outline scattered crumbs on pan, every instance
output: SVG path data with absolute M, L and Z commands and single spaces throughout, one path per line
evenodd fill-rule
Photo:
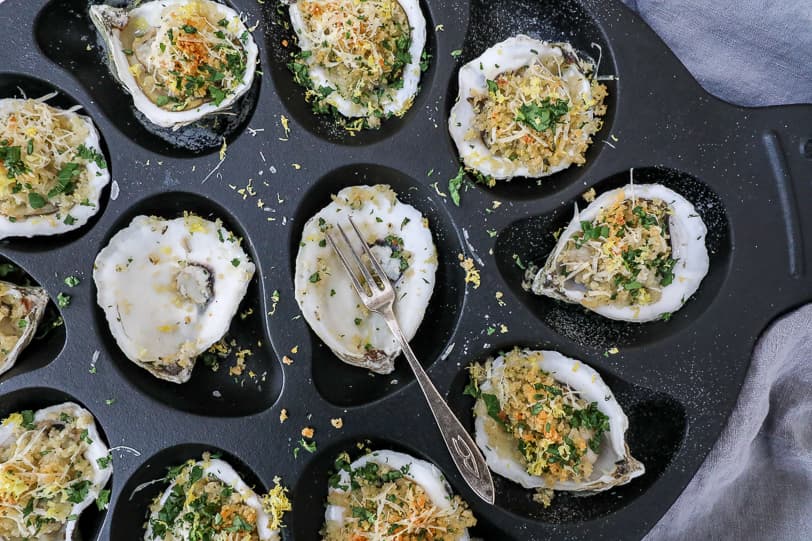
M 263 128 L 257 128 L 247 127 L 246 129 L 248 132 L 252 137 L 256 137 L 257 134 L 265 131 L 265 129 Z M 263 157 L 263 162 L 265 161 Z
M 438 182 L 433 182 L 435 183 L 430 184 L 435 190 L 437 194 L 441 197 L 446 198 L 447 194 L 441 191 L 438 186 Z
M 313 438 L 315 433 L 315 429 L 309 426 L 307 427 L 302 428 L 301 433 L 302 437 L 309 439 Z
M 288 118 L 284 115 L 280 115 L 280 123 L 282 127 L 284 132 L 284 136 L 279 138 L 279 140 L 285 142 L 289 140 L 290 131 L 289 122 Z
M 254 313 L 254 311 L 252 307 L 248 307 L 247 309 L 239 314 L 240 320 L 244 320 Z
M 298 353 L 299 347 L 297 344 L 296 346 L 292 347 L 290 351 L 292 355 L 293 353 L 294 355 Z
M 519 269 L 523 270 L 526 270 L 526 264 L 522 261 L 520 256 L 516 253 L 512 254 L 512 256 L 513 261 L 514 259 L 514 263 Z
M 509 332 L 508 326 L 504 324 L 500 324 L 499 332 L 502 334 L 505 334 Z
M 279 418 L 280 423 L 283 423 L 289 418 L 287 409 L 284 408 L 280 411 Z
M 503 300 L 504 294 L 502 291 L 496 291 L 495 294 L 495 298 L 499 306 L 502 307 L 506 306 L 506 302 Z
M 498 209 L 502 204 L 500 201 L 496 200 L 495 199 L 492 203 L 490 208 L 485 208 L 485 212 L 489 214 L 492 213 Z
M 435 27 L 435 32 L 443 32 L 444 30 L 444 25 L 442 24 L 437 24 Z
M 296 170 L 299 170 L 303 167 L 300 164 L 296 163 L 291 163 L 292 167 Z
M 79 278 L 73 275 L 68 275 L 70 276 L 65 277 L 63 281 L 66 286 L 71 287 L 75 287 L 79 285 L 81 281 Z
M 223 141 L 219 153 L 219 161 L 214 167 L 204 178 L 201 183 L 205 183 L 211 176 L 215 174 L 224 162 L 227 156 L 227 143 L 225 137 L 223 137 Z M 147 160 L 146 165 L 149 165 L 149 160 Z
M 480 272 L 476 267 L 472 258 L 465 258 L 461 252 L 458 256 L 461 268 L 466 271 L 465 282 L 473 285 L 474 289 L 477 289 L 480 285 L 481 281 Z
M 90 374 L 96 374 L 97 372 L 96 364 L 98 360 L 100 355 L 100 351 L 99 350 L 95 350 L 92 355 L 91 360 L 89 371 Z
M 608 357 L 611 355 L 615 355 L 619 353 L 619 349 L 617 347 L 613 347 L 606 350 L 603 355 L 604 357 Z
M 337 429 L 342 429 L 344 424 L 343 419 L 339 417 L 340 418 L 331 418 L 330 422 L 333 427 Z
M 288 366 L 293 364 L 294 362 L 294 360 L 286 355 L 284 355 L 282 359 L 283 364 L 288 365 Z
M 497 236 L 498 232 L 494 229 L 486 229 L 486 233 L 488 234 L 489 238 L 494 238 Z
M 590 203 L 594 201 L 596 196 L 596 191 L 594 187 L 592 187 L 581 195 L 581 196 L 584 200 L 585 201 Z
M 111 406 L 117 402 L 118 401 L 114 398 L 110 398 L 105 400 L 105 404 L 108 406 Z
M 271 303 L 272 301 L 271 309 L 268 313 L 269 317 L 275 315 L 279 301 L 280 301 L 280 295 L 279 290 L 275 289 L 271 295 Z

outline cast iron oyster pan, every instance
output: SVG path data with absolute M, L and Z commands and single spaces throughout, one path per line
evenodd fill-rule
M 66 324 L 30 346 L 0 382 L 0 414 L 73 401 L 92 411 L 115 459 L 110 509 L 84 512 L 78 527 L 85 539 L 139 539 L 148 501 L 161 490 L 160 484 L 132 493 L 140 484 L 162 476 L 166 468 L 209 451 L 221 453 L 249 483 L 267 491 L 277 474 L 290 487 L 293 509 L 286 517 L 285 539 L 317 540 L 332 462 L 338 453 L 368 439 L 373 449 L 393 448 L 437 464 L 480 521 L 472 534 L 488 540 L 563 539 L 639 539 L 653 526 L 685 487 L 720 433 L 735 401 L 757 338 L 772 319 L 812 298 L 812 218 L 801 211 L 812 196 L 812 108 L 802 105 L 753 109 L 733 106 L 706 94 L 647 26 L 618 2 L 569 1 L 423 2 L 432 63 L 421 79 L 422 88 L 410 112 L 354 137 L 313 116 L 285 64 L 292 49 L 283 47 L 285 14 L 270 2 L 231 1 L 254 24 L 261 71 L 234 121 L 174 141 L 171 134 L 148 129 L 108 71 L 84 0 L 8 1 L 1 7 L 7 30 L 0 37 L 0 98 L 60 91 L 53 106 L 81 105 L 98 127 L 117 193 L 108 187 L 97 215 L 82 229 L 61 236 L 6 240 L 0 247 L 4 261 L 16 263 L 55 299 L 68 274 L 82 279 L 61 314 Z M 468 364 L 516 345 L 555 350 L 596 367 L 628 414 L 630 451 L 647 466 L 646 474 L 627 485 L 585 499 L 558 495 L 549 509 L 532 502 L 530 492 L 498 478 L 495 507 L 477 500 L 458 475 L 404 362 L 390 376 L 374 376 L 338 362 L 301 320 L 292 292 L 293 264 L 304 222 L 345 185 L 386 183 L 430 220 L 439 256 L 437 283 L 426 317 L 411 345 L 462 422 L 472 430 L 471 399 L 462 395 Z M 137 214 L 177 217 L 186 211 L 221 220 L 237 235 L 257 268 L 240 311 L 254 314 L 233 320 L 229 336 L 253 349 L 247 365 L 263 378 L 242 383 L 223 366 L 216 373 L 199 364 L 189 382 L 180 386 L 158 381 L 128 361 L 115 344 L 96 301 L 90 273 L 96 253 Z M 456 70 L 492 44 L 519 33 L 553 41 L 570 41 L 577 50 L 596 56 L 593 42 L 603 49 L 599 74 L 618 77 L 607 83 L 609 112 L 587 155 L 587 164 L 536 182 L 522 179 L 464 191 L 460 208 L 442 195 L 459 162 L 444 124 L 456 96 Z M 695 296 L 668 321 L 637 325 L 614 322 L 524 291 L 518 262 L 542 262 L 556 240 L 550 234 L 569 221 L 573 202 L 592 186 L 600 193 L 627 183 L 631 167 L 636 182 L 660 182 L 682 194 L 697 208 L 708 228 L 709 272 Z M 457 254 L 472 258 L 481 273 L 480 287 L 465 282 Z M 303 425 L 316 428 L 316 452 L 295 452 Z M 203 180 L 218 164 L 223 135 L 228 143 L 225 158 L 215 173 Z M 333 429 L 329 419 L 341 417 L 343 429 Z M 281 114 L 289 119 L 290 135 L 282 129 Z M 283 407 L 291 418 L 279 424 Z

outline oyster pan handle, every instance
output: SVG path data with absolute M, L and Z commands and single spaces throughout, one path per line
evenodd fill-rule
M 402 332 L 391 307 L 379 310 L 379 314 L 384 318 L 391 331 L 398 341 L 428 403 L 444 441 L 455 464 L 469 487 L 481 498 L 489 504 L 493 504 L 495 500 L 495 489 L 491 474 L 484 457 L 478 447 L 444 400 L 417 359 Z

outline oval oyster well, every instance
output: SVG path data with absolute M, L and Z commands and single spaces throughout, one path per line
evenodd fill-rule
M 415 97 L 410 109 L 403 117 L 393 117 L 382 120 L 380 129 L 364 129 L 352 134 L 337 123 L 331 115 L 315 114 L 312 109 L 312 105 L 305 100 L 305 89 L 294 81 L 294 77 L 288 65 L 299 50 L 295 45 L 296 40 L 288 10 L 284 9 L 281 14 L 276 11 L 276 6 L 266 3 L 264 7 L 266 18 L 277 23 L 268 25 L 266 32 L 266 49 L 271 58 L 270 70 L 277 94 L 282 100 L 285 107 L 296 122 L 315 135 L 329 142 L 353 146 L 362 146 L 376 143 L 394 135 L 406 127 L 415 116 L 419 115 L 426 103 L 426 96 L 430 91 L 435 75 L 434 61 L 429 61 L 427 70 L 421 73 L 419 84 L 421 88 Z M 420 0 L 419 5 L 426 22 L 426 40 L 424 51 L 436 60 L 437 50 L 435 28 L 430 7 L 425 1 Z M 292 45 L 280 48 L 279 44 L 286 42 Z
M 281 393 L 282 371 L 267 339 L 263 294 L 259 279 L 260 269 L 255 274 L 225 336 L 227 348 L 218 347 L 215 353 L 206 352 L 198 358 L 190 380 L 180 385 L 160 380 L 129 360 L 114 340 L 102 309 L 97 307 L 94 311 L 96 327 L 106 347 L 106 352 L 120 372 L 137 388 L 156 399 L 179 410 L 214 416 L 241 416 L 260 412 L 271 407 Z M 153 215 L 168 219 L 180 217 L 187 212 L 211 221 L 221 219 L 224 227 L 243 240 L 242 246 L 252 262 L 257 263 L 255 250 L 245 231 L 226 209 L 197 194 L 178 192 L 170 192 L 146 198 L 133 204 L 117 221 L 99 247 L 107 246 L 111 237 L 127 225 L 138 215 Z
M 146 459 L 127 480 L 120 493 L 123 497 L 117 501 L 112 512 L 112 519 L 110 531 L 111 539 L 143 539 L 145 530 L 144 526 L 150 505 L 155 497 L 163 493 L 170 484 L 165 481 L 155 483 L 154 481 L 162 479 L 170 468 L 179 466 L 188 460 L 199 460 L 204 452 L 219 455 L 220 459 L 228 463 L 249 487 L 253 487 L 256 493 L 264 493 L 273 479 L 268 479 L 265 483 L 262 478 L 242 460 L 232 453 L 217 447 L 198 444 L 187 443 L 173 446 L 162 450 Z
M 684 330 L 695 323 L 720 290 L 729 269 L 730 254 L 732 249 L 728 220 L 721 199 L 708 185 L 686 173 L 666 168 L 634 168 L 635 183 L 659 183 L 676 192 L 689 201 L 696 209 L 708 230 L 705 241 L 710 261 L 709 270 L 697 292 L 668 321 L 658 320 L 640 324 L 610 320 L 576 305 L 532 294 L 522 288 L 526 270 L 516 265 L 517 256 L 524 266 L 530 264 L 542 265 L 557 242 L 552 233 L 569 225 L 573 214 L 573 204 L 559 206 L 551 212 L 517 221 L 499 233 L 494 252 L 499 271 L 520 300 L 549 328 L 582 347 L 601 353 L 612 347 L 627 347 L 651 344 Z M 598 194 L 628 184 L 630 172 L 622 171 L 593 185 Z M 580 197 L 575 201 L 582 209 L 586 204 Z
M 616 74 L 614 58 L 605 36 L 598 25 L 581 3 L 574 0 L 563 0 L 556 4 L 556 9 L 539 10 L 538 2 L 531 0 L 506 0 L 498 2 L 476 0 L 471 3 L 470 22 L 459 59 L 460 65 L 466 64 L 495 44 L 520 34 L 524 34 L 542 41 L 570 43 L 582 59 L 601 57 L 597 73 L 602 76 Z M 498 199 L 529 199 L 547 196 L 561 190 L 583 177 L 598 158 L 604 151 L 605 144 L 601 142 L 611 131 L 614 121 L 619 89 L 615 81 L 600 80 L 607 88 L 607 96 L 605 100 L 607 111 L 603 117 L 603 126 L 593 139 L 585 155 L 585 164 L 579 167 L 574 166 L 541 179 L 515 178 L 509 182 L 497 181 L 494 187 L 486 188 Z M 449 118 L 459 92 L 458 80 L 456 76 L 451 78 L 446 95 L 445 118 Z M 448 140 L 449 150 L 456 159 L 459 154 L 449 134 Z
M 38 45 L 44 54 L 76 77 L 108 119 L 133 142 L 153 152 L 172 157 L 183 157 L 218 151 L 222 145 L 224 136 L 229 144 L 244 130 L 253 115 L 259 96 L 261 78 L 255 77 L 250 89 L 231 107 L 237 115 L 221 115 L 174 130 L 170 128 L 161 128 L 149 122 L 143 114 L 135 108 L 130 97 L 113 76 L 108 65 L 105 47 L 89 16 L 88 3 L 82 0 L 51 0 L 41 10 L 35 22 L 34 32 Z M 89 43 L 93 51 L 87 50 Z M 92 61 L 87 61 L 90 54 Z
M 4 381 L 17 375 L 41 368 L 47 365 L 57 357 L 65 346 L 66 338 L 65 325 L 55 304 L 49 301 L 48 293 L 21 267 L 4 256 L 0 255 L 0 283 L 4 282 L 32 290 L 38 301 L 43 303 L 39 321 L 30 342 L 24 347 L 17 351 L 16 360 L 11 364 L 9 358 L 11 354 L 11 349 L 6 355 L 6 360 L 0 363 L 0 367 L 3 371 L 0 376 L 0 381 Z M 18 321 L 8 321 L 8 315 L 0 320 L 0 326 L 13 325 L 2 334 L 12 334 L 16 336 L 21 334 Z M 30 332 L 27 323 L 26 328 L 22 330 L 22 334 Z M 4 363 L 10 365 L 4 367 Z
M 36 78 L 18 74 L 0 73 L 0 104 L 6 99 L 37 99 L 48 97 L 46 103 L 50 106 L 63 110 L 74 110 L 91 124 L 85 144 L 105 162 L 106 168 L 100 170 L 94 162 L 88 166 L 88 171 L 94 173 L 90 179 L 94 189 L 88 195 L 88 201 L 97 199 L 95 206 L 77 205 L 73 223 L 65 223 L 65 217 L 60 216 L 60 220 L 54 219 L 52 224 L 40 223 L 36 224 L 17 221 L 12 224 L 7 222 L 3 225 L 4 235 L 16 250 L 27 252 L 38 252 L 58 248 L 80 239 L 98 220 L 107 207 L 111 167 L 108 150 L 103 136 L 87 110 L 71 96 L 48 82 Z M 18 225 L 24 225 L 20 231 L 15 231 Z M 21 148 L 21 153 L 27 153 L 27 148 Z M 47 232 L 43 231 L 47 224 Z
M 0 396 L 0 419 L 5 419 L 10 413 L 28 410 L 35 411 L 66 403 L 72 403 L 86 409 L 85 405 L 70 395 L 62 391 L 45 387 L 30 387 L 17 390 L 7 394 Z M 101 510 L 92 502 L 81 514 L 74 528 L 75 535 L 80 539 L 96 539 L 100 534 L 109 509 Z M 94 417 L 100 442 L 107 444 L 108 440 L 105 431 L 98 418 Z M 112 490 L 113 482 L 108 482 L 104 488 Z
M 356 460 L 365 454 L 367 450 L 375 451 L 392 450 L 441 467 L 434 459 L 420 450 L 420 446 L 413 447 L 385 438 L 360 436 L 356 438 L 344 438 L 328 446 L 320 447 L 313 458 L 307 465 L 292 490 L 293 495 L 291 499 L 294 511 L 287 523 L 292 539 L 321 539 L 319 533 L 325 522 L 325 507 L 329 488 L 328 481 L 335 472 L 335 462 L 340 453 L 348 452 L 352 460 Z M 472 539 L 514 541 L 486 519 L 486 503 L 478 501 L 473 493 L 467 501 L 477 519 L 477 525 L 468 529 Z M 465 499 L 463 490 L 459 487 L 452 486 L 451 491 Z
M 686 412 L 681 404 L 671 396 L 639 386 L 619 378 L 599 368 L 601 363 L 583 359 L 598 369 L 600 376 L 612 391 L 616 400 L 628 418 L 628 428 L 625 437 L 632 456 L 645 465 L 645 474 L 624 485 L 614 487 L 605 491 L 586 496 L 568 492 L 556 492 L 550 507 L 546 508 L 533 500 L 534 491 L 498 475 L 493 476 L 496 489 L 496 506 L 518 517 L 550 524 L 582 522 L 615 513 L 645 493 L 658 481 L 681 448 L 687 428 Z M 467 365 L 463 365 L 452 382 L 447 397 L 449 405 L 470 433 L 474 434 L 473 398 L 463 393 L 470 380 Z M 561 349 L 559 344 L 540 344 L 531 346 L 532 349 Z M 492 349 L 489 354 L 493 358 L 500 353 Z M 485 361 L 487 354 L 476 360 Z M 563 351 L 563 355 L 576 356 Z
M 360 164 L 340 168 L 329 173 L 318 181 L 310 191 L 306 193 L 294 217 L 294 223 L 303 224 L 331 201 L 331 195 L 348 186 L 364 184 L 388 184 L 402 202 L 412 205 L 428 220 L 438 257 L 438 264 L 434 291 L 421 325 L 410 344 L 425 368 L 440 358 L 456 328 L 464 297 L 464 271 L 460 268 L 457 255 L 463 252 L 460 239 L 446 210 L 434 201 L 432 189 L 419 183 L 404 173 L 382 166 L 367 164 Z M 298 327 L 310 336 L 313 382 L 318 392 L 330 403 L 341 406 L 351 406 L 365 404 L 388 395 L 413 380 L 414 376 L 403 358 L 395 359 L 395 371 L 386 375 L 372 374 L 367 370 L 347 365 L 336 358 L 312 330 Z M 292 228 L 290 241 L 291 259 L 291 273 L 295 268 L 295 260 L 302 234 L 302 228 Z M 307 325 L 303 320 L 296 325 Z

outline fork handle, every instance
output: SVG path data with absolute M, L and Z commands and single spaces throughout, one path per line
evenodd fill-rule
M 471 437 L 451 410 L 432 382 L 413 352 L 408 342 L 403 334 L 391 308 L 379 311 L 398 341 L 434 416 L 437 425 L 454 462 L 469 487 L 481 498 L 490 504 L 495 502 L 495 490 L 491 473 L 481 452 Z

